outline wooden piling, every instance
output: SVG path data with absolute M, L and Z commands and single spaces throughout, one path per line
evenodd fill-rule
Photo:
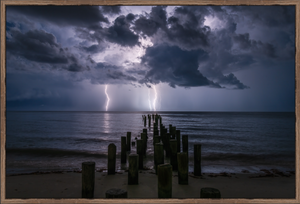
M 111 143 L 110 143 L 108 147 L 108 175 L 113 174 L 115 174 L 116 164 L 116 148 L 115 144 Z
M 200 198 L 221 198 L 221 194 L 219 190 L 214 188 L 201 188 L 200 194 Z
M 188 150 L 188 135 L 182 135 L 182 150 L 183 152 L 187 152 L 187 155 L 189 155 Z
M 127 151 L 131 151 L 131 132 L 127 132 L 127 143 L 126 141 L 127 147 Z
M 153 136 L 158 136 L 159 135 L 159 131 L 158 130 L 154 130 Z
M 139 155 L 137 154 L 130 154 L 128 157 L 129 166 L 128 169 L 128 185 L 137 185 L 138 183 L 138 177 L 139 161 Z
M 143 130 L 143 133 L 145 133 L 147 137 L 147 130 L 145 127 Z
M 143 141 L 143 155 L 146 155 L 147 145 L 147 137 L 146 133 L 141 133 L 141 138 Z
M 126 153 L 127 147 L 126 143 L 126 139 L 125 135 L 124 138 L 122 135 L 121 140 L 121 163 L 126 163 L 126 155 L 127 157 Z
M 194 175 L 197 176 L 201 176 L 201 144 L 194 144 Z
M 95 175 L 95 162 L 83 162 L 82 165 L 82 198 L 94 198 L 94 193 Z
M 172 131 L 171 136 L 172 134 L 172 139 L 175 139 L 176 137 L 176 127 L 174 126 L 172 126 Z
M 169 124 L 169 132 L 171 135 L 172 131 L 172 124 Z
M 168 157 L 169 158 L 171 154 L 170 145 L 170 133 L 166 133 L 165 136 L 165 140 L 166 144 L 165 148 L 166 152 L 166 157 Z
M 172 166 L 169 164 L 160 164 L 162 165 L 158 165 L 158 198 L 172 198 Z
M 178 168 L 178 184 L 185 185 L 189 184 L 188 183 L 188 157 L 186 152 L 179 152 L 178 154 L 177 152 Z
M 136 151 L 137 149 L 137 153 L 139 156 L 139 169 L 143 169 L 143 151 L 144 153 L 143 146 L 143 140 L 139 139 L 137 141 L 137 146 Z
M 177 155 L 177 140 L 170 140 L 170 152 L 171 150 L 170 160 L 172 167 L 173 171 L 174 171 L 178 170 Z
M 181 141 L 180 136 L 180 130 L 176 130 L 176 134 L 177 146 L 177 152 L 180 152 L 181 147 L 180 149 L 181 146 L 180 145 Z
M 154 146 L 156 143 L 160 143 L 160 141 L 161 137 L 157 135 L 155 137 L 154 135 L 153 144 Z
M 157 175 L 157 166 L 161 164 L 164 164 L 164 153 L 163 144 L 161 143 L 155 143 L 154 148 L 154 157 L 155 171 Z

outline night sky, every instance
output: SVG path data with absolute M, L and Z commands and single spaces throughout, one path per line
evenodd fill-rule
M 6 90 L 7 110 L 83 111 L 105 111 L 107 103 L 105 86 L 109 97 L 108 111 L 271 111 L 295 111 L 295 6 L 290 6 L 6 6 Z

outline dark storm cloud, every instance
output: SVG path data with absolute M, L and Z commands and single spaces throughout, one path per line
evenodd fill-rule
M 234 42 L 236 42 L 239 46 L 242 49 L 246 50 L 250 50 L 254 53 L 264 54 L 265 55 L 269 57 L 274 58 L 276 57 L 276 51 L 274 45 L 273 45 L 269 43 L 264 43 L 260 41 L 250 40 L 249 37 L 249 33 L 245 33 L 247 34 L 239 34 L 233 37 Z
M 232 73 L 239 70 L 247 69 L 250 65 L 263 63 L 268 67 L 277 60 L 288 59 L 293 59 L 294 49 L 293 34 L 288 26 L 293 25 L 294 7 L 264 7 L 234 6 L 230 7 L 214 6 L 190 6 L 176 7 L 170 16 L 166 11 L 166 6 L 156 6 L 151 8 L 151 12 L 135 15 L 131 13 L 118 16 L 121 10 L 120 6 L 105 6 L 101 7 L 91 6 L 68 6 L 64 7 L 50 6 L 45 7 L 40 7 L 17 7 L 9 8 L 8 11 L 23 14 L 29 17 L 39 18 L 60 25 L 73 26 L 77 38 L 83 40 L 75 46 L 76 50 L 69 46 L 69 51 L 61 47 L 56 41 L 54 35 L 49 33 L 39 36 L 35 39 L 27 33 L 12 36 L 8 41 L 8 52 L 25 58 L 32 61 L 53 64 L 63 64 L 62 68 L 72 72 L 79 72 L 85 70 L 94 70 L 98 72 L 105 68 L 111 72 L 103 74 L 108 78 L 96 76 L 94 80 L 111 81 L 111 79 L 125 83 L 129 80 L 145 83 L 155 83 L 164 82 L 173 87 L 180 86 L 187 87 L 191 86 L 232 87 L 236 89 L 243 89 L 248 88 Z M 146 53 L 142 58 L 142 65 L 133 65 L 129 62 L 121 62 L 116 59 L 115 65 L 104 62 L 96 62 L 87 56 L 101 53 L 105 54 L 105 49 L 111 46 L 118 45 L 129 48 L 140 45 L 139 38 L 145 37 L 146 34 L 155 46 L 146 48 Z M 281 32 L 271 41 L 254 39 L 250 32 L 237 33 L 237 28 L 241 25 L 245 26 L 250 25 L 252 29 L 257 25 L 279 28 L 273 32 Z M 216 18 L 222 23 L 215 30 L 204 24 L 208 16 Z M 8 21 L 6 26 L 8 33 L 13 33 L 14 22 Z M 117 15 L 114 21 L 110 24 L 101 24 L 109 22 L 104 15 Z M 30 41 L 20 39 L 22 35 Z M 126 71 L 120 64 L 126 64 Z M 57 11 L 58 15 L 49 15 Z M 275 14 L 282 17 L 272 17 Z
M 131 47 L 139 44 L 138 40 L 139 38 L 139 36 L 135 34 L 134 33 L 130 28 L 131 23 L 134 18 L 134 16 L 133 14 L 129 14 L 126 16 L 122 15 L 122 16 L 117 17 L 114 22 L 114 25 L 110 27 L 105 31 L 105 35 L 107 40 L 113 43 L 116 43 L 123 46 L 127 46 Z
M 42 30 L 35 30 L 29 31 L 24 34 L 16 30 L 11 32 L 13 39 L 7 40 L 6 44 L 7 52 L 14 55 L 22 56 L 28 60 L 41 63 L 45 63 L 54 65 L 57 64 L 61 64 L 63 69 L 70 71 L 77 71 L 75 72 L 81 71 L 88 70 L 88 66 L 82 66 L 76 57 L 72 54 L 68 52 L 68 49 L 63 49 L 56 41 L 55 36 Z
M 282 26 L 293 25 L 295 21 L 295 6 L 267 6 L 269 7 L 263 6 L 229 6 L 225 9 L 227 9 L 234 13 L 234 14 L 238 14 L 240 17 L 244 17 L 249 18 L 249 22 L 247 23 L 254 25 L 261 25 L 271 27 L 277 27 Z
M 245 89 L 249 88 L 249 87 L 240 82 L 234 74 L 230 73 L 230 74 L 226 76 L 222 76 L 218 78 L 220 79 L 217 81 L 221 84 L 232 86 L 236 89 Z
M 152 7 L 150 14 L 146 16 L 142 15 L 140 15 L 138 19 L 135 22 L 134 30 L 139 33 L 141 32 L 146 35 L 151 36 L 156 33 L 159 28 L 162 28 L 164 31 L 166 28 L 166 21 L 167 19 L 166 6 L 155 6 L 157 7 Z
M 93 45 L 86 47 L 87 46 L 78 47 L 80 48 L 86 52 L 94 54 L 94 53 L 98 53 L 104 51 L 105 49 L 105 47 L 100 44 L 101 45 L 97 44 L 93 44 Z
M 121 11 L 121 7 L 119 6 L 102 6 L 101 9 L 104 14 L 111 14 L 111 15 L 115 14 L 119 14 Z
M 206 57 L 206 53 L 203 50 L 185 51 L 175 46 L 160 45 L 147 48 L 146 53 L 142 58 L 142 62 L 147 66 L 151 68 L 150 69 L 145 76 L 145 78 L 139 82 L 144 83 L 148 82 L 156 84 L 162 82 L 168 83 L 171 87 L 180 86 L 186 87 L 195 86 L 209 86 L 221 88 L 218 84 L 216 84 L 209 80 L 201 74 L 198 70 L 198 61 Z
M 121 78 L 121 80 L 132 81 L 137 81 L 137 79 L 135 77 L 126 75 L 123 72 L 119 71 L 111 71 L 107 73 L 107 76 L 112 79 L 116 80 L 120 80 Z
M 60 63 L 64 64 L 68 63 L 68 58 L 67 54 L 64 49 L 63 49 L 57 44 L 55 36 L 44 31 L 40 30 L 34 30 L 28 32 L 24 34 L 18 31 L 12 31 L 13 38 L 12 40 L 8 40 L 6 44 L 8 52 L 24 57 L 29 60 L 38 62 L 47 63 Z
M 100 22 L 109 23 L 108 18 L 104 17 L 100 10 L 98 6 L 7 6 L 7 12 L 14 12 L 39 19 L 45 20 L 61 26 L 72 26 L 87 27 L 95 25 L 99 25 Z

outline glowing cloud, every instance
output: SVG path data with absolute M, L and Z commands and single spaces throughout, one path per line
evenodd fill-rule
M 107 98 L 106 111 L 108 110 L 108 106 L 110 99 L 107 93 L 107 86 L 109 85 L 105 85 L 105 93 Z

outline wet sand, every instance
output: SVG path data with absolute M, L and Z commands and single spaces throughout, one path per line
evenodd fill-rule
M 206 187 L 212 187 L 220 190 L 222 198 L 295 198 L 295 176 L 293 172 L 262 171 L 260 173 L 254 174 L 246 172 L 238 174 L 220 173 L 222 174 L 204 174 L 200 177 L 196 177 L 190 172 L 188 185 L 179 185 L 178 180 L 177 173 L 173 171 L 173 177 L 172 190 L 173 198 L 200 198 L 200 189 Z M 25 175 L 14 175 L 6 176 L 6 198 L 81 198 L 81 172 L 53 172 L 49 173 L 37 173 Z M 128 194 L 128 198 L 157 198 L 157 177 L 152 169 L 147 171 L 140 171 L 139 176 L 139 185 L 127 185 L 127 172 L 119 172 L 114 175 L 109 175 L 105 172 L 95 172 L 95 187 L 94 198 L 105 198 L 105 191 L 111 188 L 118 188 L 127 190 Z

